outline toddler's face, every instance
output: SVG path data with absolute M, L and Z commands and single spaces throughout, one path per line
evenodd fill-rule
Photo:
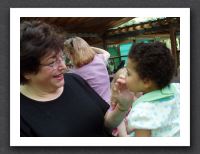
M 143 92 L 145 89 L 145 84 L 142 79 L 141 80 L 138 74 L 135 69 L 135 65 L 137 64 L 135 64 L 129 59 L 128 58 L 127 67 L 127 72 L 126 83 L 129 90 L 133 92 Z

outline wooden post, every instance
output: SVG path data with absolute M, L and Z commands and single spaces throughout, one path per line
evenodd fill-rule
M 174 57 L 175 61 L 175 75 L 177 75 L 177 57 L 178 59 L 177 55 L 177 51 L 176 36 L 176 31 L 175 27 L 170 27 L 170 33 L 171 47 L 172 53 Z
M 102 37 L 103 47 L 103 49 L 107 51 L 107 44 L 105 38 L 106 37 Z
M 118 52 L 119 60 L 119 64 L 121 62 L 121 58 L 120 47 L 120 43 L 118 46 Z

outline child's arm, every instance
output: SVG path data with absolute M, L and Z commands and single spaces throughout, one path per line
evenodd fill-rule
M 110 53 L 105 50 L 101 49 L 102 48 L 90 47 L 98 54 L 103 54 L 106 62 L 109 58 L 110 56 Z

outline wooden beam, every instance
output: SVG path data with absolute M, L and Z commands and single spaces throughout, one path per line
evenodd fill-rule
M 136 24 L 129 26 L 116 29 L 114 29 L 107 31 L 107 36 L 115 35 L 118 34 L 126 32 L 128 33 L 131 32 L 141 30 L 151 29 L 152 30 L 154 28 L 162 27 L 173 26 L 177 28 L 177 30 L 179 29 L 180 25 L 180 18 L 165 18 L 163 19 L 162 19 L 154 21 L 148 21 L 150 22 Z
M 107 51 L 107 43 L 105 39 L 103 38 L 105 37 L 102 37 L 103 49 Z
M 138 30 L 132 31 L 130 33 L 130 31 L 126 33 L 120 33 L 118 29 L 118 32 L 117 30 L 115 34 L 111 35 L 107 35 L 106 38 L 106 39 L 110 40 L 108 39 L 112 40 L 119 39 L 123 39 L 129 37 L 133 37 L 147 33 L 155 33 L 160 31 L 164 31 L 169 32 L 169 25 L 165 25 L 160 27 L 155 27 L 147 29 Z
M 170 35 L 171 45 L 172 53 L 174 57 L 175 61 L 175 69 L 176 67 L 175 71 L 175 75 L 177 75 L 177 61 L 178 61 L 177 57 L 178 59 L 177 55 L 177 51 L 176 36 L 176 29 L 174 27 L 170 27 Z
M 117 49 L 119 57 L 120 59 L 120 63 L 121 61 L 121 56 L 120 49 L 120 45 L 117 47 L 118 51 Z

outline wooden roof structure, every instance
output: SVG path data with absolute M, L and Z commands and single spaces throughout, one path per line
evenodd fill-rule
M 103 37 L 107 31 L 109 29 L 120 25 L 132 19 L 134 19 L 130 17 L 23 17 L 22 16 L 21 21 L 28 20 L 28 21 L 32 20 L 36 20 L 43 21 L 51 25 L 54 25 L 58 27 L 65 33 L 66 37 L 78 36 L 82 37 L 87 40 L 90 44 L 93 43 L 91 44 L 99 43 L 97 42 L 102 41 Z
M 120 27 L 116 29 L 112 29 L 113 27 L 117 27 L 126 22 L 129 21 L 135 17 L 21 17 L 21 21 L 28 20 L 38 20 L 43 21 L 49 24 L 54 25 L 60 28 L 63 32 L 66 37 L 79 36 L 85 39 L 88 43 L 92 45 L 99 44 L 107 44 L 115 42 L 118 43 L 125 38 L 130 37 L 135 37 L 139 35 L 143 35 L 164 34 L 169 34 L 173 28 L 176 32 L 180 32 L 179 26 L 180 28 L 180 18 L 172 17 L 161 19 L 154 21 L 152 21 L 136 24 L 130 26 Z
M 171 28 L 175 28 L 178 33 L 180 30 L 180 18 L 173 17 L 169 18 L 169 17 L 167 18 L 159 19 L 157 20 L 144 22 L 136 24 L 130 25 L 132 26 L 127 26 L 116 29 L 109 30 L 107 33 L 107 38 L 122 37 L 128 37 L 140 35 L 144 35 L 159 34 L 169 34 Z
M 30 21 L 31 20 L 38 20 L 43 21 L 51 25 L 53 25 L 59 28 L 65 36 L 66 38 L 74 36 L 78 36 L 84 38 L 90 45 L 95 46 L 101 47 L 106 49 L 108 44 L 119 44 L 125 41 L 123 39 L 131 39 L 134 43 L 134 38 L 140 35 L 148 35 L 148 37 L 153 37 L 156 35 L 166 34 L 170 37 L 173 56 L 177 58 L 177 53 L 176 36 L 180 31 L 180 17 L 169 17 L 158 19 L 153 21 L 149 21 L 122 27 L 120 25 L 125 23 L 136 17 L 20 17 L 21 22 L 26 20 Z M 118 28 L 113 29 L 117 26 Z M 177 59 L 176 62 L 177 64 Z

